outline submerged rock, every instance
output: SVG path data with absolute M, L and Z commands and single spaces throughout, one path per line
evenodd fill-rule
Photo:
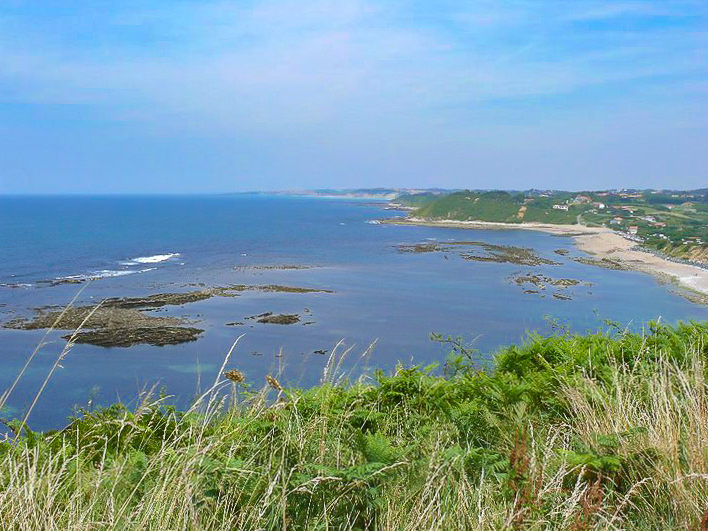
M 517 275 L 509 277 L 509 281 L 523 288 L 523 292 L 527 294 L 539 294 L 549 286 L 564 290 L 570 287 L 581 285 L 581 281 L 576 279 L 564 278 L 559 279 L 537 274 L 517 274 Z M 564 300 L 571 300 L 570 296 L 560 291 L 556 291 L 553 295 L 555 299 Z M 584 285 L 589 286 L 593 284 L 585 282 Z M 526 286 L 530 284 L 530 289 Z
M 42 283 L 48 283 L 52 286 L 62 285 L 69 284 L 71 285 L 82 284 L 87 281 L 87 278 L 75 278 L 70 277 L 66 278 L 59 278 L 49 281 L 42 281 Z
M 132 308 L 139 309 L 149 309 L 161 307 L 169 305 L 182 305 L 208 299 L 217 294 L 212 290 L 204 290 L 202 291 L 196 291 L 180 293 L 164 293 L 152 295 L 144 297 L 128 298 L 113 298 L 107 299 L 103 302 L 102 306 L 109 308 L 115 308 L 128 309 Z
M 576 279 L 565 278 L 557 279 L 542 275 L 536 274 L 528 274 L 520 275 L 509 277 L 509 280 L 520 286 L 527 284 L 531 284 L 542 289 L 549 285 L 562 288 L 579 285 L 582 282 Z
M 241 266 L 235 266 L 235 269 L 243 269 L 266 270 L 301 270 L 312 269 L 318 266 L 311 265 L 290 264 L 279 264 L 274 265 L 263 265 Z
M 624 271 L 632 269 L 620 261 L 606 258 L 598 259 L 591 258 L 587 257 L 577 257 L 572 259 L 579 263 L 600 267 L 613 270 L 622 270 Z
M 270 314 L 260 316 L 257 320 L 258 323 L 270 324 L 274 324 L 285 325 L 294 324 L 300 321 L 300 316 L 296 314 Z
M 25 330 L 50 329 L 78 331 L 74 336 L 74 342 L 106 347 L 127 347 L 138 344 L 163 345 L 171 345 L 196 340 L 204 330 L 180 325 L 187 323 L 186 319 L 168 316 L 157 316 L 146 312 L 163 306 L 183 304 L 209 298 L 202 292 L 160 294 L 136 298 L 119 298 L 107 299 L 97 306 L 78 306 L 61 309 L 57 308 L 39 308 L 33 318 L 17 318 L 5 324 L 6 328 Z M 73 336 L 70 334 L 62 337 L 68 340 Z
M 234 285 L 223 288 L 217 288 L 220 295 L 222 291 L 250 291 L 271 292 L 294 293 L 334 293 L 332 290 L 291 286 L 277 285 L 250 285 L 241 284 L 237 285 Z
M 100 346 L 129 346 L 137 344 L 167 345 L 196 340 L 204 330 L 183 326 L 189 322 L 184 318 L 154 315 L 148 312 L 168 306 L 179 306 L 205 300 L 215 296 L 223 297 L 238 296 L 238 292 L 247 291 L 295 293 L 333 293 L 330 290 L 276 285 L 239 285 L 225 286 L 180 293 L 162 293 L 141 297 L 119 297 L 106 299 L 97 306 L 78 306 L 66 308 L 51 307 L 39 308 L 32 318 L 16 318 L 4 324 L 6 328 L 22 330 L 52 329 L 73 331 L 81 329 L 75 336 L 76 343 L 88 343 Z M 270 312 L 252 317 L 259 323 L 274 324 L 293 324 L 300 321 L 300 316 L 295 314 L 274 314 Z M 243 322 L 231 322 L 227 326 L 242 326 Z
M 109 328 L 80 332 L 74 336 L 74 343 L 83 343 L 106 347 L 128 347 L 139 344 L 147 344 L 155 346 L 175 345 L 187 342 L 196 341 L 204 330 L 190 327 L 160 326 L 151 326 L 149 327 L 123 328 Z M 70 340 L 72 336 L 67 334 L 63 339 Z
M 445 243 L 429 242 L 413 244 L 404 244 L 397 246 L 400 253 L 426 253 L 433 252 L 456 253 L 465 260 L 484 262 L 509 263 L 526 266 L 549 265 L 561 265 L 560 263 L 540 256 L 531 248 L 491 244 L 486 242 L 476 241 L 454 241 Z
M 478 245 L 486 254 L 476 252 L 461 254 L 464 259 L 485 262 L 508 263 L 527 266 L 550 265 L 561 265 L 560 263 L 540 256 L 532 249 L 528 248 L 512 246 L 488 244 L 480 241 Z
M 40 309 L 33 319 L 20 318 L 6 323 L 4 327 L 23 330 L 33 330 L 54 328 L 58 330 L 80 330 L 73 335 L 75 343 L 82 343 L 105 347 L 127 347 L 139 344 L 147 344 L 159 346 L 177 344 L 196 340 L 204 330 L 179 325 L 186 323 L 184 319 L 173 317 L 154 316 L 133 308 L 99 307 L 76 307 L 63 310 Z M 62 339 L 70 340 L 73 334 L 67 334 Z
M 54 309 L 39 309 L 33 319 L 18 318 L 8 322 L 3 326 L 7 328 L 23 330 L 31 330 L 55 328 L 61 330 L 75 330 L 81 327 L 87 329 L 121 329 L 138 328 L 152 326 L 174 326 L 182 323 L 183 319 L 150 315 L 136 309 L 113 308 L 102 306 L 96 309 L 92 306 L 80 306 L 62 310 Z
M 398 245 L 399 252 L 404 253 L 419 253 L 438 252 L 444 250 L 444 247 L 437 243 L 427 242 L 429 243 L 404 244 Z

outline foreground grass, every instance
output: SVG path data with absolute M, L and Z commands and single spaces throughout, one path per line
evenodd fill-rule
M 78 417 L 65 430 L 38 435 L 14 423 L 19 438 L 0 443 L 0 520 L 2 529 L 411 529 L 571 529 L 708 529 L 708 325 L 693 324 L 674 327 L 651 325 L 644 334 L 614 333 L 582 336 L 530 337 L 524 345 L 497 352 L 493 369 L 480 371 L 461 348 L 457 348 L 441 377 L 424 368 L 404 368 L 353 383 L 333 383 L 330 376 L 319 386 L 308 390 L 282 390 L 276 380 L 259 392 L 249 392 L 238 371 L 227 373 L 240 401 L 219 397 L 218 386 L 188 412 L 180 412 L 148 399 L 133 412 L 120 405 Z

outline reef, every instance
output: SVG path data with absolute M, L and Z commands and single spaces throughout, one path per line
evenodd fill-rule
M 261 314 L 245 318 L 254 320 L 259 323 L 266 324 L 271 324 L 288 325 L 298 323 L 300 320 L 300 316 L 296 314 L 275 314 L 272 312 L 268 312 Z
M 598 259 L 591 258 L 585 257 L 577 257 L 572 259 L 579 263 L 600 267 L 612 270 L 618 270 L 627 271 L 632 269 L 618 260 L 614 260 L 606 258 Z
M 543 297 L 542 293 L 549 287 L 553 287 L 557 289 L 553 294 L 554 298 L 560 300 L 570 300 L 573 298 L 569 295 L 561 290 L 580 285 L 589 286 L 593 285 L 588 282 L 582 282 L 576 279 L 566 278 L 554 278 L 538 274 L 520 274 L 520 273 L 507 278 L 510 282 L 520 286 L 525 294 L 537 294 Z
M 19 317 L 4 323 L 5 328 L 21 330 L 55 329 L 77 331 L 73 335 L 75 343 L 85 343 L 106 347 L 127 347 L 137 344 L 170 345 L 197 340 L 204 330 L 183 325 L 190 324 L 188 320 L 182 317 L 158 316 L 148 312 L 167 306 L 180 306 L 209 299 L 213 297 L 238 297 L 240 292 L 249 291 L 305 294 L 310 293 L 334 293 L 330 290 L 278 285 L 256 285 L 238 284 L 222 287 L 215 287 L 179 293 L 161 293 L 140 297 L 117 297 L 105 299 L 97 305 L 82 305 L 65 308 L 47 307 L 35 309 L 33 318 Z M 295 314 L 275 314 L 270 312 L 254 317 L 257 322 L 267 324 L 294 324 L 300 321 L 300 316 Z M 230 322 L 227 326 L 242 326 L 243 322 Z M 63 337 L 69 339 L 71 334 Z M 314 324 L 310 321 L 304 324 Z
M 476 241 L 453 241 L 451 242 L 430 242 L 411 244 L 402 244 L 397 246 L 399 251 L 403 253 L 428 253 L 432 252 L 455 253 L 465 260 L 484 262 L 507 263 L 526 266 L 551 265 L 561 265 L 560 263 L 540 256 L 532 249 L 523 247 L 491 244 L 486 242 Z
M 146 344 L 157 346 L 173 345 L 187 342 L 196 341 L 203 332 L 203 330 L 191 327 L 159 326 L 152 326 L 123 329 L 108 328 L 76 333 L 73 338 L 74 343 L 85 343 L 105 347 L 128 347 L 139 344 Z M 67 334 L 64 339 L 69 340 L 73 337 Z

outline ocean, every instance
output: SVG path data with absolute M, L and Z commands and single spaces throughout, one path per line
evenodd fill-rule
M 109 297 L 132 297 L 233 286 L 284 286 L 328 291 L 304 293 L 248 289 L 179 306 L 164 306 L 149 314 L 179 316 L 205 331 L 198 341 L 166 346 L 105 347 L 75 344 L 47 385 L 28 421 L 34 429 L 60 428 L 79 408 L 93 408 L 119 401 L 130 405 L 147 389 L 162 390 L 181 408 L 213 382 L 233 341 L 243 334 L 227 366 L 243 371 L 252 387 L 262 386 L 266 374 L 276 375 L 285 386 L 307 387 L 319 381 L 334 346 L 340 342 L 339 352 L 350 349 L 339 370 L 350 379 L 368 375 L 375 369 L 393 370 L 397 365 L 443 365 L 450 346 L 431 340 L 431 335 L 460 336 L 484 356 L 503 345 L 525 340 L 530 332 L 551 333 L 607 330 L 608 320 L 636 330 L 654 318 L 667 322 L 708 319 L 708 307 L 692 303 L 675 293 L 675 288 L 642 273 L 610 270 L 575 261 L 581 255 L 570 238 L 523 230 L 486 231 L 377 224 L 377 220 L 404 214 L 384 209 L 385 201 L 254 195 L 219 196 L 0 197 L 0 320 L 5 325 L 20 317 L 31 317 L 36 308 L 65 306 L 78 294 L 77 304 L 95 303 Z M 5 418 L 23 416 L 64 346 L 66 330 L 50 333 L 0 415 Z M 0 328 L 0 392 L 8 388 L 44 335 L 44 331 Z M 298 315 L 299 321 L 284 326 L 247 318 L 268 313 Z M 533 263 L 508 258 L 504 249 L 533 249 Z

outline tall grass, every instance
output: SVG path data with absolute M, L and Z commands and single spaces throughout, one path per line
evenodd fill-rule
M 462 347 L 450 358 L 444 378 L 431 368 L 399 367 L 391 374 L 380 373 L 351 382 L 335 378 L 338 359 L 332 359 L 321 385 L 310 389 L 283 389 L 275 376 L 257 390 L 233 367 L 187 412 L 176 411 L 159 398 L 147 394 L 133 411 L 119 404 L 77 417 L 63 430 L 39 435 L 19 422 L 12 424 L 20 437 L 0 443 L 0 528 L 5 529 L 293 529 L 481 530 L 504 529 L 631 529 L 708 529 L 708 325 L 695 324 L 672 327 L 652 323 L 643 334 L 616 333 L 548 337 L 530 336 L 525 344 L 498 351 L 493 369 L 481 370 Z

